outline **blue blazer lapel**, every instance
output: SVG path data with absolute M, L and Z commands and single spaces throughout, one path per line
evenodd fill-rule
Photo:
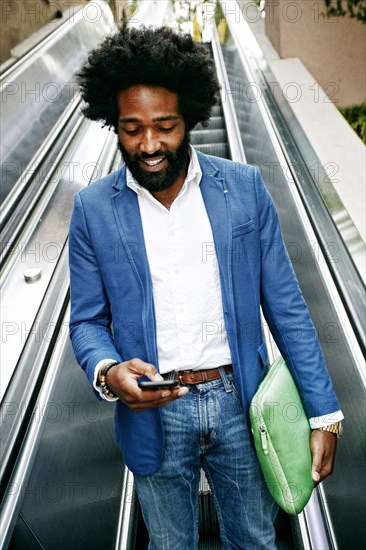
M 156 334 L 151 275 L 148 262 L 143 233 L 143 229 L 137 194 L 126 185 L 126 167 L 124 166 L 121 170 L 120 174 L 113 185 L 117 192 L 111 197 L 113 210 L 116 223 L 131 268 L 141 288 L 143 297 L 142 307 L 146 321 L 146 325 L 149 329 L 146 335 L 146 342 L 149 353 L 150 361 L 157 366 L 158 364 L 156 341 Z
M 201 153 L 197 152 L 202 172 L 202 177 L 200 185 L 201 191 L 212 229 L 216 248 L 216 252 L 221 274 L 225 279 L 225 284 L 227 284 L 231 278 L 231 262 L 230 262 L 232 246 L 232 226 L 231 213 L 228 198 L 228 191 L 225 186 L 225 182 L 220 173 L 218 168 L 214 165 L 204 156 Z
M 197 151 L 202 173 L 202 177 L 200 185 L 201 191 L 211 225 L 214 239 L 217 260 L 219 268 L 225 321 L 229 343 L 232 355 L 232 360 L 235 369 L 236 358 L 238 357 L 238 344 L 235 335 L 237 327 L 235 313 L 232 274 L 232 221 L 231 210 L 229 204 L 229 192 L 218 168 L 211 163 L 209 159 Z
M 138 202 L 138 198 L 136 193 L 126 185 L 126 167 L 124 166 L 121 170 L 119 177 L 112 186 L 118 191 L 112 197 L 112 205 L 116 223 L 122 241 L 131 267 L 138 279 L 144 287 L 151 286 L 151 281 L 146 251 L 145 247 L 141 217 Z

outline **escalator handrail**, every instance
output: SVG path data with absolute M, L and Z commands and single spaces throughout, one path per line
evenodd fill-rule
M 39 326 L 46 326 L 50 328 L 47 338 L 42 338 L 38 346 L 36 340 L 28 340 L 24 348 L 16 369 L 0 404 L 0 412 L 5 421 L 3 425 L 3 444 L 0 455 L 0 484 L 4 491 L 7 481 L 7 472 L 12 465 L 12 457 L 20 437 L 25 430 L 29 417 L 29 410 L 36 401 L 37 386 L 41 381 L 46 361 L 54 342 L 56 328 L 66 300 L 69 288 L 68 277 L 68 268 L 67 247 L 64 247 L 57 265 L 57 271 L 51 280 L 41 307 L 34 324 L 38 321 Z M 7 423 L 8 411 L 7 407 L 10 403 L 18 406 L 11 422 Z M 26 365 L 30 368 L 25 380 L 24 377 L 24 369 Z
M 52 331 L 39 341 L 28 339 L 0 407 L 0 413 L 7 402 L 20 403 L 13 421 L 4 436 L 0 457 L 0 481 L 4 496 L 1 503 L 0 524 L 0 548 L 7 548 L 2 544 L 8 544 L 25 494 L 23 490 L 12 493 L 11 487 L 25 487 L 29 478 L 44 424 L 43 414 L 40 422 L 35 410 L 42 410 L 46 406 L 54 385 L 57 374 L 62 364 L 59 360 L 68 341 L 69 297 L 68 248 L 66 241 L 34 323 L 42 327 L 52 327 Z M 110 134 L 101 151 L 99 158 L 102 175 L 108 173 L 115 161 L 116 151 L 111 145 L 115 140 L 114 135 Z M 23 365 L 31 365 L 31 371 L 25 382 L 23 378 Z M 82 118 L 81 120 L 88 125 L 95 124 Z M 23 441 L 20 440 L 25 433 Z
M 75 23 L 75 15 L 78 11 L 82 10 L 82 6 L 73 6 L 67 9 L 63 15 L 62 19 L 58 19 L 55 26 L 55 20 L 51 20 L 45 27 L 41 27 L 39 31 L 33 34 L 11 50 L 12 57 L 5 61 L 0 68 L 0 85 L 4 80 L 8 83 L 12 81 L 16 72 L 24 69 L 27 65 L 31 65 L 32 61 L 39 49 L 43 48 L 46 43 L 53 40 L 58 34 L 64 32 L 64 25 Z M 22 50 L 19 55 L 12 55 L 18 50 Z M 80 14 L 76 17 L 80 18 Z
M 29 68 L 41 51 L 48 49 L 65 34 L 70 31 L 70 26 L 76 26 L 83 17 L 85 6 L 73 5 L 66 10 L 63 16 L 63 20 L 58 20 L 60 21 L 56 28 L 52 29 L 53 21 L 49 23 L 51 31 L 39 40 L 35 42 L 31 42 L 32 36 L 25 40 L 25 42 L 29 40 L 29 46 L 22 56 L 17 58 L 0 73 L 0 93 L 4 85 L 7 85 L 17 78 L 17 75 Z M 105 9 L 106 0 L 91 0 L 95 4 L 100 5 L 100 9 L 102 9 L 104 13 L 108 13 Z
M 0 524 L 0 548 L 5 549 L 10 541 L 15 524 L 24 496 L 24 491 L 19 489 L 26 486 L 30 475 L 40 441 L 42 432 L 46 421 L 43 415 L 38 416 L 34 413 L 31 417 L 15 466 L 13 470 L 1 505 Z M 41 411 L 46 407 L 57 380 L 57 372 L 59 367 L 62 354 L 68 340 L 68 331 L 63 330 L 60 337 L 57 340 L 39 392 L 37 396 L 37 405 Z M 60 300 L 61 312 L 64 313 L 65 297 L 68 287 L 67 277 Z M 65 327 L 66 322 L 69 317 L 69 310 L 67 309 L 65 317 Z M 59 319 L 60 311 L 56 311 L 55 319 Z
M 224 89 L 229 90 L 230 88 L 222 54 L 217 31 L 215 29 L 213 34 L 212 45 L 216 68 L 219 79 Z M 222 106 L 227 105 L 226 109 L 224 109 L 225 115 L 225 120 L 231 121 L 234 117 L 235 124 L 227 124 L 228 140 L 230 144 L 239 139 L 241 143 L 240 133 L 236 119 L 234 106 L 231 97 L 228 93 Z M 264 320 L 263 314 L 261 311 L 262 325 L 270 361 L 272 363 L 276 357 L 280 355 L 277 347 L 267 325 Z M 302 512 L 299 516 L 299 525 L 301 533 L 302 541 L 304 545 L 309 543 L 308 531 L 306 524 L 306 515 Z M 317 516 L 317 510 L 314 511 L 316 519 L 318 533 L 322 534 L 321 540 L 324 541 L 327 535 L 320 517 L 320 512 Z M 243 158 L 240 153 L 240 149 L 231 149 L 235 151 L 232 160 L 243 163 L 245 160 L 245 153 Z M 314 506 L 311 502 L 310 507 Z
M 23 230 L 22 238 L 24 242 L 28 242 L 30 236 L 33 232 L 35 227 L 39 222 L 32 213 L 37 203 L 40 204 L 40 198 L 43 192 L 42 204 L 47 204 L 57 185 L 58 179 L 51 179 L 61 163 L 61 160 L 67 151 L 82 125 L 85 120 L 81 116 L 70 133 L 53 163 L 51 168 L 45 176 L 42 182 L 38 187 L 35 199 L 27 208 L 22 221 L 14 232 L 12 244 L 16 249 L 17 244 L 15 236 Z M 0 288 L 4 287 L 8 278 L 11 274 L 13 268 L 22 250 L 17 248 L 15 254 L 10 247 L 0 254 L 0 264 L 2 267 L 0 281 Z M 48 139 L 45 146 L 47 149 Z M 24 224 L 27 227 L 24 229 Z M 10 255 L 10 258 L 6 258 Z
M 313 203 L 309 206 L 307 198 L 301 189 L 305 179 L 304 174 L 308 173 L 308 169 L 301 155 L 297 159 L 297 163 L 292 162 L 283 137 L 279 133 L 272 114 L 275 106 L 269 104 L 264 94 L 261 94 L 256 103 L 281 166 L 287 166 L 292 177 L 288 179 L 288 184 L 307 234 L 311 242 L 319 242 L 320 246 L 318 265 L 340 319 L 361 378 L 365 384 L 364 365 L 364 356 L 366 352 L 366 333 L 363 303 L 365 288 L 357 270 L 329 214 L 325 218 L 326 208 L 319 194 L 313 185 L 311 189 Z M 229 28 L 233 38 L 242 63 L 245 70 L 250 77 L 250 81 L 259 87 L 263 86 L 264 78 L 258 65 L 254 69 L 248 55 L 248 49 L 243 42 L 243 27 L 235 23 L 235 19 L 231 16 L 236 14 L 228 12 L 226 15 Z M 338 262 L 332 262 L 326 253 L 326 245 L 329 241 L 338 245 Z M 317 207 L 322 215 L 321 228 L 312 211 Z M 303 175 L 301 181 L 294 169 L 296 165 L 300 167 Z M 221 5 L 225 14 L 225 1 Z
M 218 79 L 221 84 L 221 101 L 227 133 L 228 140 L 231 154 L 231 159 L 235 162 L 246 164 L 246 158 L 235 111 L 233 100 L 230 94 L 226 94 L 225 90 L 229 89 L 229 82 L 223 57 L 220 46 L 219 39 L 216 27 L 214 25 L 213 30 L 213 35 L 211 45 Z
M 257 99 L 257 105 L 260 111 L 269 136 L 281 160 L 281 166 L 287 165 L 293 181 L 288 181 L 292 192 L 300 196 L 306 208 L 306 212 L 303 218 L 309 218 L 312 228 L 313 242 L 319 242 L 322 254 L 320 263 L 322 268 L 325 261 L 337 289 L 333 292 L 342 299 L 342 307 L 347 313 L 351 327 L 349 339 L 352 350 L 362 378 L 364 381 L 363 362 L 363 357 L 366 353 L 366 320 L 364 314 L 363 302 L 365 293 L 365 287 L 358 271 L 316 187 L 306 164 L 276 107 L 274 102 L 269 93 L 262 93 Z M 244 35 L 250 34 L 256 50 L 261 51 L 245 19 L 241 18 L 241 25 L 238 25 L 233 12 L 227 11 L 226 18 L 229 28 L 245 70 L 250 77 L 250 82 L 262 90 L 268 88 L 262 70 L 256 60 L 255 54 L 249 48 L 244 39 Z M 328 243 L 335 243 L 337 247 L 338 262 L 333 262 L 326 252 Z M 278 120 L 282 120 L 282 128 L 274 121 L 275 114 Z M 290 141 L 293 146 L 291 152 L 286 144 Z M 225 14 L 225 2 L 221 2 Z M 291 155 L 296 155 L 296 160 L 291 159 Z M 357 342 L 352 334 L 356 336 Z M 286 131 L 286 135 L 281 134 Z
M 317 224 L 309 220 L 311 214 L 304 204 L 304 199 L 298 177 L 291 169 L 291 162 L 283 140 L 279 133 L 271 113 L 271 106 L 266 102 L 263 94 L 258 100 L 257 105 L 274 149 L 282 166 L 287 166 L 293 175 L 293 179 L 288 184 L 305 230 L 309 238 L 314 242 L 319 241 L 320 237 L 316 234 Z M 317 492 L 317 499 L 313 498 L 299 518 L 301 533 L 305 541 L 311 542 L 309 548 L 329 548 L 336 549 L 337 545 L 331 520 L 327 511 L 326 503 L 322 487 Z M 330 267 L 323 256 L 318 264 L 327 288 L 331 296 L 355 362 L 362 377 L 364 361 L 362 352 L 354 333 L 355 325 L 350 323 L 349 314 L 352 307 L 345 308 L 344 297 L 348 292 L 343 293 L 343 303 L 339 295 L 339 284 L 337 288 L 333 279 Z M 248 60 L 248 51 L 239 40 L 238 26 L 231 22 L 229 11 L 227 17 L 228 25 L 245 70 L 249 76 L 250 81 L 260 86 L 263 83 L 259 81 Z M 350 263 L 356 283 L 362 287 L 362 283 L 355 267 Z M 342 240 L 336 231 L 336 239 L 341 243 L 347 261 L 349 259 L 348 253 L 344 248 Z M 329 226 L 334 229 L 332 222 L 328 215 Z M 223 2 L 223 10 L 225 14 L 225 6 Z M 260 72 L 259 67 L 255 69 Z
M 81 102 L 81 98 L 76 96 L 75 101 L 71 102 L 62 115 L 58 120 L 45 141 L 24 170 L 22 174 L 4 201 L 0 215 L 0 226 L 3 228 L 12 214 L 18 202 L 26 189 L 31 182 L 32 178 L 36 171 L 36 167 L 40 167 L 46 155 L 58 138 L 62 130 L 73 114 L 78 108 Z M 82 120 L 81 116 L 78 125 L 74 128 L 67 141 L 69 141 L 75 133 Z M 44 180 L 49 179 L 45 176 Z M 3 261 L 1 258 L 0 263 Z

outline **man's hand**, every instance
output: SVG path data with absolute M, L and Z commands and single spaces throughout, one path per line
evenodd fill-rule
M 310 444 L 312 455 L 312 478 L 316 486 L 326 477 L 332 473 L 334 462 L 337 443 L 337 437 L 334 433 L 313 429 L 311 435 Z
M 179 398 L 188 393 L 188 388 L 179 386 L 171 390 L 154 390 L 150 391 L 142 390 L 138 387 L 137 381 L 143 374 L 153 381 L 160 381 L 164 378 L 159 374 L 154 366 L 139 359 L 134 358 L 128 361 L 113 365 L 109 370 L 107 376 L 107 385 L 116 396 L 125 404 L 136 412 L 141 412 L 150 408 L 163 406 L 172 401 Z

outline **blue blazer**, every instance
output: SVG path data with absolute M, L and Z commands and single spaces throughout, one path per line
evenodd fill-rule
M 246 411 L 263 376 L 268 359 L 260 322 L 260 304 L 270 329 L 298 387 L 309 418 L 333 412 L 340 409 L 311 320 L 283 242 L 276 210 L 257 168 L 197 153 L 203 175 L 200 187 L 212 228 L 219 267 L 224 313 L 236 384 Z M 107 176 L 76 194 L 70 229 L 71 316 L 70 335 L 77 360 L 92 382 L 96 364 L 105 357 L 123 361 L 136 357 L 153 364 L 159 369 L 152 284 L 145 247 L 137 194 L 126 185 L 126 169 L 122 169 Z M 149 475 L 158 470 L 163 458 L 164 442 L 159 408 L 136 413 L 118 401 L 116 407 L 115 434 L 127 465 L 137 475 Z

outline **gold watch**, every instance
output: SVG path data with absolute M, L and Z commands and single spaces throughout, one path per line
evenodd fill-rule
M 342 434 L 343 430 L 342 421 L 338 421 L 329 425 L 317 428 L 315 428 L 321 431 L 325 431 L 333 433 L 337 435 L 337 438 L 340 438 Z

